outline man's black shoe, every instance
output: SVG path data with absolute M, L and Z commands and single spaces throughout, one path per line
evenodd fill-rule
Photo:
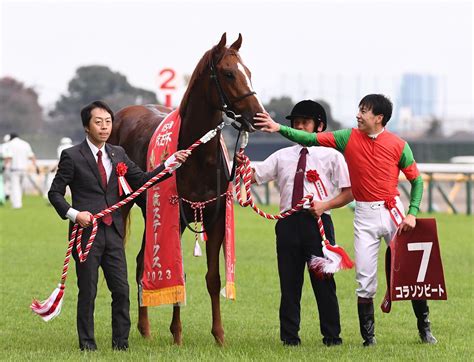
M 366 347 L 374 346 L 376 345 L 376 341 L 375 337 L 371 337 L 373 338 L 369 338 L 365 340 L 364 339 L 363 346 Z
M 97 350 L 97 346 L 95 344 L 85 343 L 79 346 L 81 351 L 87 351 L 85 352 L 91 351 L 89 352 L 95 351 Z
M 342 343 L 342 339 L 337 337 L 333 338 L 334 337 L 324 337 L 323 340 L 323 344 L 329 347 L 331 346 L 335 346 L 343 344 Z
M 128 344 L 129 343 L 117 344 L 113 343 L 112 348 L 113 350 L 120 351 L 127 351 L 129 347 Z
M 435 344 L 438 342 L 436 338 L 433 335 L 430 330 L 420 332 L 419 335 L 422 342 L 422 343 L 429 344 Z
M 286 346 L 298 346 L 302 343 L 301 342 L 300 340 L 290 340 L 286 341 L 283 341 L 283 345 Z

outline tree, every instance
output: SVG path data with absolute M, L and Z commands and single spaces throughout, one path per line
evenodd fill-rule
M 42 109 L 38 102 L 38 95 L 34 89 L 30 87 L 25 87 L 24 84 L 13 78 L 9 77 L 0 78 L 0 134 L 4 134 L 13 132 L 21 134 L 27 133 L 36 132 L 41 128 L 43 124 Z
M 429 127 L 425 133 L 426 138 L 438 138 L 442 136 L 442 121 L 439 119 L 433 116 L 431 121 Z
M 87 104 L 95 100 L 103 100 L 108 103 L 111 108 L 116 111 L 128 105 L 139 104 L 158 103 L 155 93 L 144 89 L 134 87 L 128 82 L 126 77 L 118 72 L 114 72 L 105 66 L 95 65 L 78 68 L 74 77 L 68 84 L 68 94 L 62 95 L 56 103 L 55 107 L 50 113 L 52 121 L 50 127 L 57 133 L 71 137 L 75 140 L 79 140 L 83 138 L 84 133 L 79 114 L 81 108 Z

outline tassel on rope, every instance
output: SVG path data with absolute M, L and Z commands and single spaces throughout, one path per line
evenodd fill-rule
M 345 250 L 341 247 L 337 245 L 332 245 L 328 243 L 326 246 L 327 250 L 327 252 L 331 252 L 336 254 L 341 258 L 340 263 L 340 269 L 351 269 L 353 268 L 355 264 Z
M 70 258 L 71 253 L 77 238 L 80 244 L 82 233 L 82 229 L 78 232 L 78 224 L 75 224 L 72 230 L 63 266 L 60 284 L 47 299 L 41 302 L 35 299 L 30 306 L 33 312 L 41 317 L 46 323 L 60 314 L 65 292 L 65 281 L 66 281 Z M 86 248 L 84 255 L 81 254 L 80 260 L 85 256 L 87 259 L 88 249 Z M 93 218 L 93 226 L 95 221 Z M 94 226 L 98 226 L 96 222 Z
M 313 256 L 308 263 L 308 268 L 319 278 L 324 278 L 325 276 L 329 276 L 342 269 L 351 269 L 354 265 L 354 263 L 344 249 L 337 245 L 331 245 L 326 238 L 324 227 L 321 217 L 317 217 L 317 221 L 319 230 L 322 240 L 322 249 L 324 257 Z M 325 186 L 320 176 L 316 170 L 308 170 L 306 173 L 306 177 L 308 181 L 314 183 L 319 199 L 322 200 L 328 196 Z
M 333 246 L 329 244 L 323 246 L 323 253 L 324 257 L 312 256 L 308 264 L 309 269 L 320 279 L 324 278 L 335 273 L 340 270 L 349 269 L 353 268 L 354 264 L 353 262 L 344 250 L 344 249 L 338 246 Z
M 60 283 L 56 289 L 53 292 L 49 298 L 41 302 L 37 300 L 33 300 L 31 307 L 32 311 L 37 314 L 46 322 L 50 321 L 60 314 L 63 301 L 64 300 L 65 284 Z
M 201 224 L 200 237 L 202 241 L 207 242 L 208 239 L 206 231 L 205 232 L 203 221 Z
M 322 249 L 324 257 L 312 256 L 308 264 L 308 268 L 315 274 L 317 278 L 321 279 L 331 275 L 342 269 L 351 269 L 354 265 L 352 260 L 342 247 L 336 245 L 332 246 L 326 238 L 322 219 L 318 216 L 317 221 L 322 240 Z
M 202 251 L 199 243 L 197 239 L 195 241 L 194 251 L 193 256 L 198 257 L 202 256 Z

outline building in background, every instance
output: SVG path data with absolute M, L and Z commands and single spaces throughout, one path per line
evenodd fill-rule
M 393 119 L 390 126 L 393 131 L 403 136 L 408 136 L 415 137 L 420 136 L 428 130 L 432 122 L 432 120 L 439 116 L 439 101 L 438 78 L 432 75 L 412 73 L 402 74 L 398 94 L 395 103 Z

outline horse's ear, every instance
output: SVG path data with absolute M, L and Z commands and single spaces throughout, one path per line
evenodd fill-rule
M 235 51 L 239 51 L 240 48 L 242 43 L 242 37 L 240 33 L 239 32 L 239 36 L 238 38 L 230 47 L 230 49 L 234 49 Z
M 223 48 L 224 46 L 225 48 L 226 42 L 226 33 L 223 33 L 223 34 L 219 42 L 216 46 L 216 49 L 220 49 L 219 50 Z

